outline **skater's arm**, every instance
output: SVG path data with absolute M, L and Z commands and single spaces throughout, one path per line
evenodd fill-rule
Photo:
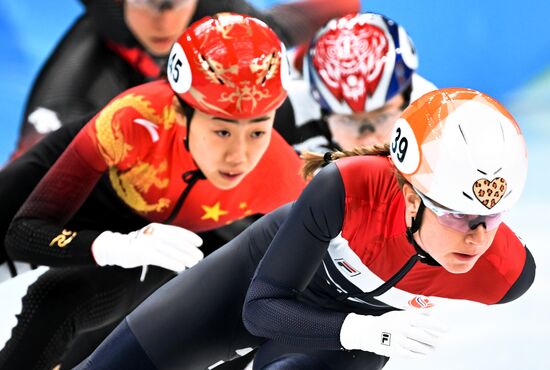
M 80 207 L 94 187 L 104 171 L 83 158 L 76 146 L 83 146 L 82 139 L 87 135 L 82 134 L 77 137 L 39 183 L 30 195 L 14 218 L 8 230 L 5 241 L 8 254 L 14 259 L 41 265 L 62 266 L 69 264 L 88 264 L 95 263 L 90 248 L 93 241 L 102 231 L 65 229 L 65 225 Z
M 331 240 L 341 232 L 344 216 L 344 185 L 337 167 L 333 163 L 317 174 L 297 201 L 263 258 L 249 289 L 244 307 L 243 318 L 248 330 L 255 335 L 273 339 L 289 344 L 319 349 L 340 349 L 339 332 L 346 314 L 311 306 L 299 301 L 297 297 L 308 285 L 321 263 Z

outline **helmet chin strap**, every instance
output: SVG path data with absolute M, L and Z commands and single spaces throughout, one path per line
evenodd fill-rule
M 431 266 L 441 266 L 438 262 L 425 251 L 421 247 L 414 239 L 413 234 L 419 230 L 421 225 L 423 214 L 425 209 L 425 205 L 421 201 L 416 217 L 412 217 L 411 223 L 411 227 L 407 227 L 407 240 L 411 243 L 420 259 L 421 262 L 427 264 Z
M 176 94 L 176 97 L 184 113 L 186 120 L 186 135 L 184 139 L 184 145 L 185 149 L 189 152 L 189 138 L 191 122 L 194 114 L 195 110 L 184 101 L 180 96 Z

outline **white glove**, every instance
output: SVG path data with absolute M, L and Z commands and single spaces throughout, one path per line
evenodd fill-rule
M 140 266 L 154 265 L 179 272 L 198 263 L 205 255 L 197 248 L 202 245 L 202 239 L 193 232 L 180 227 L 155 223 L 151 223 L 143 228 L 128 234 L 123 234 L 106 231 L 100 234 L 94 241 L 92 245 L 92 253 L 97 264 L 101 266 L 110 265 L 116 265 L 126 268 L 132 268 Z
M 442 334 L 446 332 L 446 327 L 427 313 L 414 311 L 392 311 L 380 316 L 369 316 L 352 313 L 348 314 L 344 321 L 340 334 L 340 340 L 343 347 L 349 350 L 359 350 L 373 352 L 380 355 L 390 357 L 394 356 L 421 359 L 433 352 Z

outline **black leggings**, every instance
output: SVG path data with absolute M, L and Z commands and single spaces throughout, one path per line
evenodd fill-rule
M 81 333 L 97 330 L 117 323 L 129 312 L 159 286 L 174 276 L 173 272 L 151 266 L 143 283 L 139 281 L 141 269 L 124 269 L 116 267 L 79 267 L 75 268 L 50 269 L 29 287 L 27 294 L 23 299 L 23 310 L 17 317 L 18 323 L 6 345 L 0 353 L 0 368 L 5 370 L 34 369 L 51 369 L 59 363 L 71 342 Z
M 313 364 L 322 364 L 326 370 L 346 369 L 377 370 L 383 367 L 388 358 L 361 351 L 310 351 L 289 347 L 251 335 L 244 326 L 242 320 L 242 309 L 248 287 L 258 264 L 291 206 L 287 205 L 260 219 L 237 237 L 192 268 L 182 273 L 159 289 L 130 314 L 90 357 L 76 368 L 77 370 L 162 369 L 179 369 L 206 370 L 214 364 L 234 358 L 250 348 L 260 348 L 254 361 L 254 369 L 324 369 Z
M 159 287 L 176 275 L 172 271 L 149 265 L 145 280 L 140 283 L 141 268 L 125 269 L 118 267 L 93 267 L 82 267 L 52 268 L 41 276 L 29 288 L 22 301 L 23 309 L 17 317 L 17 324 L 4 348 L 0 353 L 0 370 L 39 369 L 49 370 L 61 363 L 61 369 L 71 368 L 87 357 L 128 313 Z M 238 362 L 225 365 L 224 369 L 244 369 L 246 358 Z M 217 235 L 203 234 L 207 242 L 207 248 L 213 248 Z
M 256 355 L 254 362 L 253 370 L 342 370 L 378 370 L 383 368 L 390 358 L 381 356 L 369 352 L 355 351 L 310 351 L 302 349 L 298 350 L 289 346 L 273 341 L 268 341 L 262 345 Z

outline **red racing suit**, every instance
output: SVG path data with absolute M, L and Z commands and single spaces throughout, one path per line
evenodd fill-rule
M 65 223 L 78 221 L 78 210 L 103 174 L 107 172 L 111 190 L 120 201 L 103 210 L 96 208 L 96 218 L 108 217 L 107 213 L 125 209 L 150 222 L 167 222 L 197 232 L 215 229 L 252 214 L 262 214 L 296 198 L 306 183 L 299 176 L 301 160 L 289 145 L 274 131 L 268 150 L 255 168 L 235 188 L 228 190 L 218 189 L 202 177 L 191 155 L 184 146 L 186 128 L 178 125 L 172 103 L 174 94 L 166 81 L 157 81 L 133 88 L 115 98 L 86 125 L 35 189 L 16 216 L 8 232 L 7 247 L 13 257 L 40 264 L 63 265 L 72 256 L 72 262 L 91 262 L 89 250 L 92 242 L 103 230 L 90 227 L 78 229 L 65 229 Z M 61 261 L 52 257 L 52 248 L 62 250 Z
M 504 303 L 516 299 L 528 289 L 534 280 L 535 264 L 532 255 L 507 225 L 501 224 L 491 245 L 469 272 L 454 275 L 442 267 L 421 263 L 422 257 L 407 239 L 405 219 L 405 202 L 389 158 L 380 156 L 361 156 L 341 159 L 325 168 L 311 181 L 293 207 L 271 243 L 248 291 L 243 316 L 248 330 L 254 335 L 271 339 L 291 345 L 322 350 L 333 350 L 341 348 L 339 334 L 344 319 L 349 312 L 371 315 L 380 315 L 390 310 L 425 307 L 442 301 L 467 300 L 488 304 Z

